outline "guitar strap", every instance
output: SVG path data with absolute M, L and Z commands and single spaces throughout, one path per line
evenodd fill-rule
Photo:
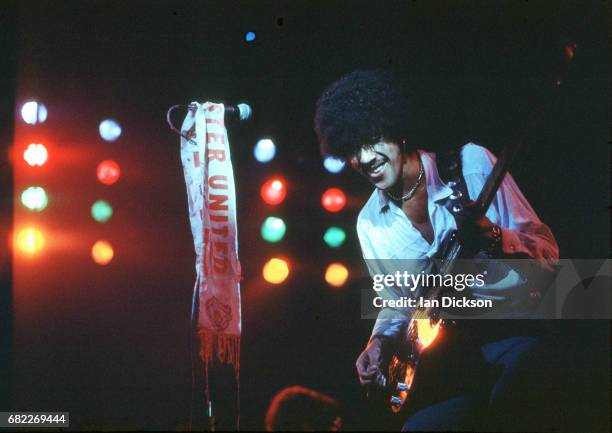
M 452 149 L 452 150 L 440 153 L 436 155 L 436 161 L 439 175 L 442 181 L 452 189 L 454 192 L 441 203 L 455 218 L 458 227 L 460 224 L 461 212 L 469 200 L 470 200 L 465 180 L 463 175 L 461 159 L 461 149 Z

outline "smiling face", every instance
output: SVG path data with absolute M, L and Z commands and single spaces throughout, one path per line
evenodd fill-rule
M 400 146 L 396 143 L 385 141 L 381 141 L 371 146 L 363 146 L 353 155 L 349 159 L 351 166 L 370 181 L 377 189 L 386 190 L 396 185 L 402 180 L 403 160 Z

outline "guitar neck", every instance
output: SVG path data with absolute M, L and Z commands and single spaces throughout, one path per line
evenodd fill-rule
M 488 177 L 476 201 L 476 208 L 478 211 L 478 216 L 482 216 L 485 214 L 494 198 L 496 193 L 509 169 L 510 164 L 520 149 L 522 144 L 522 140 L 505 147 Z

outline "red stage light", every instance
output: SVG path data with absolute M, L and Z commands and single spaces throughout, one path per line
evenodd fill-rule
M 48 152 L 46 148 L 43 144 L 39 144 L 31 143 L 24 152 L 23 156 L 25 161 L 31 166 L 40 166 L 44 165 L 47 160 L 48 156 Z
M 330 188 L 324 192 L 321 201 L 323 206 L 327 211 L 332 212 L 338 212 L 343 209 L 346 204 L 346 197 L 342 190 L 338 188 Z
M 115 161 L 111 160 L 104 160 L 98 164 L 97 169 L 97 176 L 99 181 L 104 184 L 109 185 L 115 183 L 118 179 L 120 175 L 120 167 Z
M 278 205 L 285 199 L 287 192 L 284 179 L 278 177 L 270 179 L 263 184 L 260 191 L 260 195 L 265 202 L 270 205 Z

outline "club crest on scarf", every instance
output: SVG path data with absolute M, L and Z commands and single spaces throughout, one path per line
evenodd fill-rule
M 223 303 L 213 296 L 206 303 L 206 314 L 208 315 L 210 322 L 213 326 L 217 332 L 224 331 L 228 326 L 231 320 L 231 307 L 228 305 Z

